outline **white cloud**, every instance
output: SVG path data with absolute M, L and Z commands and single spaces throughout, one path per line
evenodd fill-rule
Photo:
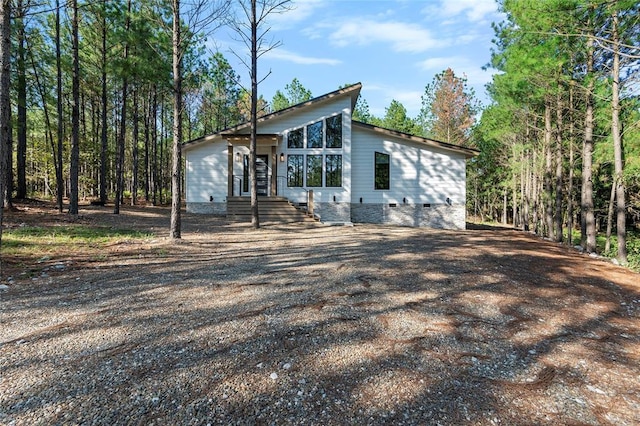
M 320 58 L 307 56 L 303 56 L 286 50 L 281 48 L 276 49 L 272 50 L 265 55 L 265 59 L 266 58 L 285 61 L 294 63 L 302 65 L 326 65 L 333 66 L 338 65 L 343 62 L 337 59 L 325 58 Z
M 448 57 L 437 57 L 426 59 L 418 64 L 421 69 L 438 73 L 450 67 L 458 77 L 466 76 L 468 83 L 471 85 L 485 84 L 491 80 L 492 73 L 488 71 L 484 71 L 477 63 L 472 62 L 469 58 L 461 56 L 452 56 Z
M 316 14 L 318 10 L 326 6 L 328 4 L 323 0 L 294 0 L 288 7 L 290 8 L 282 13 L 269 15 L 268 21 L 278 30 L 293 28 L 299 23 Z
M 434 14 L 447 18 L 457 17 L 464 13 L 467 20 L 471 22 L 481 22 L 486 20 L 492 15 L 498 13 L 496 0 L 441 0 L 439 4 L 434 6 L 430 6 L 425 9 L 425 13 Z
M 333 32 L 329 37 L 330 41 L 335 45 L 341 47 L 352 45 L 366 46 L 376 43 L 389 43 L 396 52 L 403 52 L 418 53 L 442 46 L 444 42 L 436 38 L 426 29 L 416 24 L 393 21 L 377 21 L 369 19 L 348 20 L 337 24 Z

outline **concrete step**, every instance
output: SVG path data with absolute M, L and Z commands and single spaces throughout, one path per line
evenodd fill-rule
M 261 222 L 266 222 L 289 223 L 310 221 L 314 221 L 306 212 L 293 204 L 284 197 L 259 197 L 258 202 L 259 216 Z M 251 209 L 251 201 L 249 197 L 228 197 L 227 202 L 227 217 L 230 219 L 243 222 L 250 222 L 252 214 Z

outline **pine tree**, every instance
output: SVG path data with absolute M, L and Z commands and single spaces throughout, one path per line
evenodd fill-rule
M 479 109 L 479 104 L 472 89 L 468 87 L 466 78 L 457 77 L 452 69 L 448 68 L 435 76 L 433 81 L 425 87 L 425 92 L 422 98 L 422 107 L 419 118 L 424 134 L 429 137 L 452 144 L 470 146 L 471 129 L 475 122 L 475 115 Z

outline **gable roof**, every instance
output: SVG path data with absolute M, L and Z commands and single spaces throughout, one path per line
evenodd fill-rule
M 352 122 L 352 126 L 382 134 L 399 138 L 442 149 L 462 154 L 467 158 L 471 158 L 476 156 L 481 152 L 478 150 L 460 146 L 428 138 L 417 136 L 410 134 L 365 123 L 353 120 Z
M 355 107 L 362 85 L 361 83 L 357 83 L 343 88 L 309 100 L 289 107 L 263 116 L 258 118 L 258 124 L 289 114 L 296 111 L 309 108 L 335 97 L 350 95 L 352 111 Z M 216 133 L 198 138 L 188 141 L 183 144 L 183 150 L 188 150 L 203 143 L 217 140 L 225 135 L 235 134 L 250 127 L 252 122 L 248 121 L 232 127 L 224 129 Z

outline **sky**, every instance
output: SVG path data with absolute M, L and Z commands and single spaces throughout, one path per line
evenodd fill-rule
M 266 40 L 280 43 L 280 46 L 264 54 L 258 61 L 259 78 L 266 78 L 259 85 L 258 91 L 269 103 L 278 89 L 284 92 L 285 86 L 295 78 L 316 97 L 333 91 L 346 84 L 362 82 L 361 96 L 368 102 L 370 112 L 381 118 L 393 99 L 404 104 L 410 117 L 417 117 L 421 107 L 421 97 L 434 76 L 447 68 L 452 68 L 457 76 L 466 76 L 469 86 L 475 90 L 476 96 L 485 106 L 489 101 L 485 89 L 485 84 L 491 81 L 492 71 L 481 69 L 490 61 L 493 33 L 491 23 L 504 20 L 494 0 L 293 0 L 291 9 L 283 13 L 270 15 L 265 28 L 270 28 Z M 221 51 L 241 78 L 241 82 L 247 89 L 250 85 L 247 69 L 233 52 L 248 54 L 247 48 L 237 41 L 238 37 L 227 27 L 215 32 L 209 48 Z

